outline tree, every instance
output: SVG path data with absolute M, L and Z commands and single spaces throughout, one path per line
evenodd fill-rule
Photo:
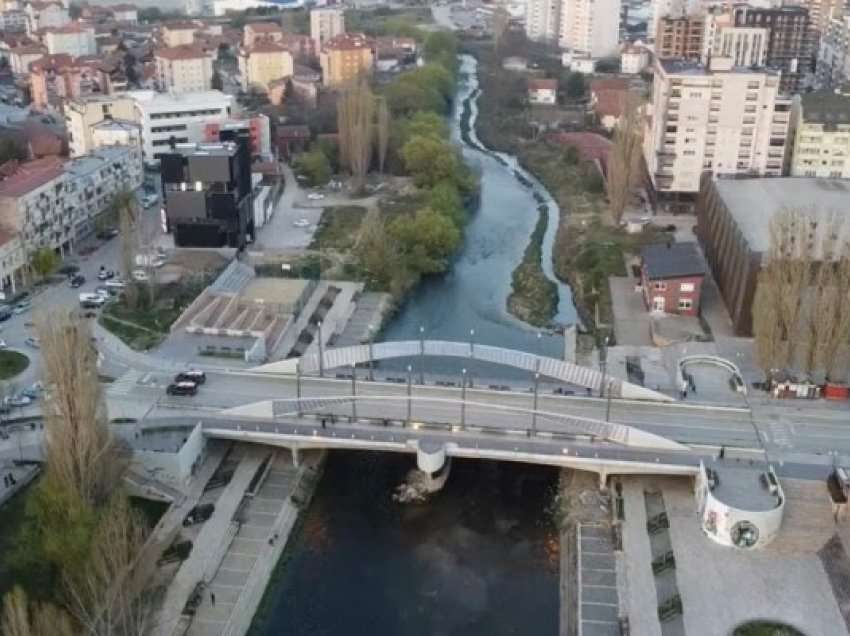
M 215 71 L 212 76 L 211 81 L 211 88 L 214 90 L 223 90 L 224 87 L 222 78 L 219 72 Z
M 613 145 L 610 151 L 607 181 L 609 208 L 613 221 L 619 225 L 623 215 L 639 173 L 641 155 L 643 130 L 641 125 L 639 105 L 636 97 L 629 95 L 626 99 L 623 111 L 614 134 Z
M 2 617 L 0 621 L 0 632 L 6 636 L 74 636 L 74 630 L 69 616 L 55 605 L 48 603 L 30 603 L 26 593 L 20 586 L 16 586 L 3 597 Z
M 370 209 L 363 221 L 359 237 L 355 249 L 360 265 L 367 274 L 367 279 L 379 289 L 389 289 L 394 296 L 400 297 L 405 289 L 391 290 L 392 281 L 407 278 L 397 274 L 405 268 L 400 261 L 396 243 L 390 240 L 387 231 L 383 218 L 377 209 Z
M 584 75 L 579 72 L 572 72 L 568 77 L 565 88 L 567 96 L 572 99 L 579 99 L 585 96 L 586 86 Z
M 450 219 L 457 228 L 462 228 L 465 222 L 465 212 L 460 194 L 457 187 L 454 182 L 448 181 L 440 181 L 433 186 L 430 191 L 428 197 L 428 207 L 433 210 Z
M 30 265 L 34 273 L 40 280 L 44 280 L 48 276 L 55 271 L 59 264 L 59 257 L 53 249 L 45 247 L 36 250 L 30 257 Z
M 441 64 L 448 69 L 454 69 L 457 63 L 458 47 L 458 42 L 456 37 L 453 33 L 446 31 L 435 31 L 428 34 L 425 40 L 423 48 L 424 57 L 429 63 L 434 62 Z
M 139 294 L 132 273 L 135 268 L 135 257 L 139 246 L 138 229 L 137 225 L 138 219 L 138 202 L 133 192 L 128 189 L 115 193 L 111 206 L 118 216 L 121 260 L 121 272 L 126 285 L 123 294 L 125 303 L 131 310 L 138 307 Z
M 332 174 L 330 162 L 324 152 L 318 148 L 315 148 L 310 151 L 299 155 L 295 162 L 295 166 L 298 173 L 306 176 L 311 186 L 318 186 L 326 184 L 330 179 Z
M 383 173 L 389 145 L 390 135 L 390 116 L 386 101 L 385 99 L 379 99 L 377 104 L 376 125 L 376 139 L 379 171 Z
M 416 212 L 413 217 L 403 216 L 396 219 L 389 225 L 389 234 L 398 244 L 402 258 L 416 272 L 425 274 L 446 271 L 449 259 L 454 253 L 460 241 L 460 232 L 451 220 L 430 209 L 426 208 Z
M 338 125 L 340 145 L 340 162 L 348 168 L 354 180 L 355 190 L 363 187 L 371 159 L 373 140 L 372 126 L 373 122 L 374 98 L 366 82 L 360 82 L 356 86 L 344 91 L 338 102 Z
M 414 114 L 412 118 L 406 123 L 406 134 L 408 138 L 416 136 L 429 137 L 433 137 L 441 139 L 447 139 L 449 135 L 447 125 L 445 119 L 436 113 L 432 112 L 422 111 Z
M 433 137 L 414 136 L 402 147 L 402 155 L 407 169 L 418 187 L 430 187 L 443 180 L 455 180 L 463 171 L 461 162 L 453 146 L 447 142 Z

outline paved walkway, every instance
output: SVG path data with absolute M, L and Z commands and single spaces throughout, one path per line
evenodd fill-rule
M 258 446 L 249 446 L 244 448 L 244 453 L 230 481 L 216 502 L 214 514 L 204 524 L 194 543 L 192 551 L 187 559 L 181 565 L 176 575 L 169 586 L 158 616 L 154 633 L 161 636 L 170 636 L 183 633 L 180 630 L 186 621 L 182 614 L 187 602 L 199 582 L 209 580 L 217 570 L 233 536 L 233 522 L 246 490 L 257 472 L 263 460 L 270 453 L 269 449 Z

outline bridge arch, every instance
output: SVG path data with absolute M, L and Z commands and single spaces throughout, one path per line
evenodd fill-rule
M 600 393 L 604 382 L 606 393 L 618 398 L 657 401 L 674 401 L 670 396 L 602 373 L 593 369 L 553 358 L 516 350 L 467 342 L 435 340 L 410 341 L 394 341 L 327 349 L 323 351 L 321 359 L 318 353 L 262 365 L 251 370 L 262 373 L 310 374 L 325 370 L 382 360 L 405 357 L 428 356 L 454 357 L 478 360 L 520 369 L 563 382 L 590 389 Z

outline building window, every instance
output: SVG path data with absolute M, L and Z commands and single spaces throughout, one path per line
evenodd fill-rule
M 659 291 L 664 291 L 668 288 L 665 281 L 655 281 L 654 284 L 654 290 Z
M 688 310 L 692 309 L 692 299 L 679 299 L 678 304 L 678 308 L 680 311 L 684 310 Z
M 695 290 L 695 284 L 693 283 L 681 283 L 680 286 L 680 291 L 683 292 L 694 292 Z

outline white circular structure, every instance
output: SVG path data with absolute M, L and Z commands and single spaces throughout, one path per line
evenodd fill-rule
M 741 549 L 762 548 L 775 538 L 781 526 L 785 503 L 784 494 L 772 466 L 761 471 L 740 467 L 721 460 L 708 466 L 701 462 L 696 487 L 698 514 L 703 531 L 713 540 L 720 544 Z

